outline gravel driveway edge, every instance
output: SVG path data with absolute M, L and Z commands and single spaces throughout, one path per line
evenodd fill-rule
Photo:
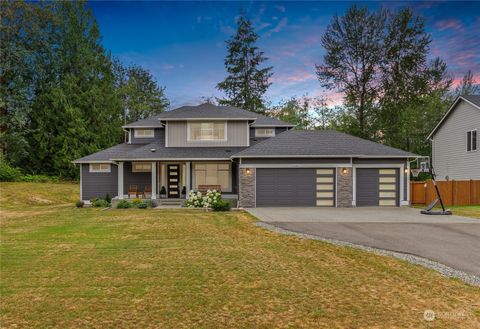
M 266 229 L 275 232 L 287 235 L 292 235 L 301 238 L 321 241 L 334 244 L 335 245 L 351 247 L 374 253 L 379 255 L 390 256 L 406 261 L 410 263 L 420 265 L 436 271 L 442 275 L 451 278 L 457 278 L 468 284 L 475 286 L 480 286 L 480 277 L 460 271 L 437 262 L 421 257 L 415 255 L 398 252 L 361 245 L 339 240 L 323 238 L 319 236 L 286 230 L 264 222 L 257 222 L 255 225 Z

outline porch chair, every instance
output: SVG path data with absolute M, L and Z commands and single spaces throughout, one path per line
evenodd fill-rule
M 150 197 L 151 199 L 152 193 L 152 189 L 150 185 L 147 185 L 144 187 L 143 198 L 147 198 Z
M 128 198 L 131 198 L 133 194 L 134 199 L 135 198 L 139 197 L 138 196 L 138 185 L 130 185 L 128 191 Z

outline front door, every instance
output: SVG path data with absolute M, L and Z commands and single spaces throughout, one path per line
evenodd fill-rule
M 180 166 L 177 164 L 170 164 L 168 165 L 167 166 L 167 175 L 168 185 L 167 183 L 168 191 L 168 198 L 178 198 L 180 197 L 179 192 L 180 194 Z

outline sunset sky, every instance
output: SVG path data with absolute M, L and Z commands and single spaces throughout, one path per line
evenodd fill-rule
M 331 91 L 323 90 L 316 79 L 314 65 L 321 62 L 324 51 L 320 42 L 321 37 L 334 14 L 342 15 L 353 2 L 270 2 L 90 2 L 89 5 L 99 23 L 104 45 L 112 54 L 126 64 L 133 63 L 138 64 L 150 70 L 160 85 L 164 86 L 172 108 L 183 105 L 200 103 L 201 97 L 223 96 L 214 86 L 225 78 L 224 58 L 226 54 L 225 40 L 231 37 L 235 30 L 235 19 L 241 8 L 252 22 L 260 37 L 258 45 L 269 59 L 268 64 L 274 67 L 273 83 L 265 97 L 274 104 L 295 95 L 326 96 L 332 105 L 341 102 L 341 95 Z M 417 14 L 425 17 L 428 31 L 432 34 L 431 56 L 441 56 L 447 63 L 450 73 L 458 81 L 469 69 L 480 79 L 480 2 L 436 2 L 356 2 L 372 9 L 383 7 L 394 10 L 406 4 Z

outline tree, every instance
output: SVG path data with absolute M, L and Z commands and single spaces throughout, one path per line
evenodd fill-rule
M 296 129 L 308 129 L 313 127 L 313 123 L 312 118 L 310 112 L 311 103 L 311 99 L 305 96 L 301 98 L 293 97 L 286 101 L 282 101 L 279 105 L 275 106 L 270 110 L 268 114 L 280 120 L 290 123 L 294 125 Z
M 255 44 L 259 36 L 255 33 L 250 21 L 242 13 L 237 21 L 238 28 L 235 34 L 230 40 L 226 41 L 227 47 L 227 55 L 224 62 L 228 75 L 223 81 L 217 84 L 217 89 L 224 91 L 228 98 L 219 100 L 220 105 L 231 105 L 255 112 L 264 112 L 264 103 L 263 96 L 271 84 L 269 80 L 273 74 L 271 71 L 273 67 L 260 67 L 267 59 Z
M 342 18 L 336 15 L 328 26 L 325 33 L 322 37 L 322 44 L 326 52 L 323 58 L 323 63 L 316 66 L 317 76 L 322 86 L 331 90 L 335 89 L 345 94 L 345 104 L 354 120 L 351 133 L 363 137 L 372 138 L 375 129 L 371 126 L 375 102 L 379 92 L 378 84 L 383 45 L 383 31 L 386 14 L 382 11 L 370 13 L 366 7 L 360 8 L 354 4 Z
M 461 82 L 456 88 L 454 92 L 454 97 L 461 95 L 476 95 L 480 94 L 480 82 L 475 80 L 475 78 L 470 70 L 464 75 L 464 76 Z
M 114 69 L 117 91 L 122 103 L 125 123 L 129 123 L 155 115 L 165 111 L 169 105 L 169 102 L 165 95 L 165 87 L 159 87 L 152 75 L 148 70 L 136 65 L 132 65 L 124 68 L 118 61 L 114 61 Z
M 314 125 L 316 129 L 324 130 L 327 129 L 331 129 L 335 118 L 335 110 L 331 107 L 327 106 L 326 100 L 321 98 L 315 98 L 313 102 L 313 111 L 315 119 L 314 118 L 315 123 Z

